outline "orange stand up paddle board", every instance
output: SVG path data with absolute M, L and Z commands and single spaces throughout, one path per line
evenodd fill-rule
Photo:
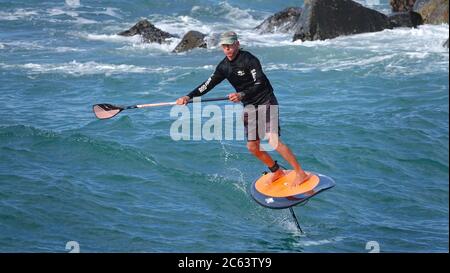
M 310 172 L 312 175 L 308 180 L 298 185 L 293 185 L 295 178 L 295 172 L 291 170 L 284 170 L 285 175 L 273 182 L 270 182 L 270 178 L 271 174 L 265 174 L 258 179 L 252 184 L 251 193 L 256 202 L 265 207 L 276 209 L 281 209 L 291 207 L 303 202 L 315 195 L 336 185 L 335 182 L 329 177 L 318 173 Z
M 284 170 L 285 175 L 272 182 L 270 180 L 271 174 L 265 174 L 259 178 L 252 184 L 251 191 L 251 195 L 257 203 L 265 207 L 273 209 L 280 209 L 289 208 L 296 222 L 298 228 L 303 234 L 292 207 L 306 201 L 310 198 L 321 192 L 336 186 L 333 179 L 327 176 L 313 172 L 306 172 L 311 174 L 310 178 L 299 185 L 294 185 L 296 175 L 293 170 Z

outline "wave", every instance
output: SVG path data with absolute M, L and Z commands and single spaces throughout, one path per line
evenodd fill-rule
M 385 14 L 390 14 L 391 12 L 391 8 L 388 2 L 389 1 L 371 0 L 353 0 L 356 2 L 368 8 L 373 9 Z
M 31 74 L 52 73 L 59 73 L 77 76 L 100 74 L 110 75 L 114 74 L 133 73 L 166 73 L 174 69 L 173 68 L 165 67 L 156 67 L 154 68 L 123 64 L 115 64 L 99 63 L 92 61 L 81 63 L 75 61 L 59 64 L 39 64 L 35 63 L 19 64 L 13 64 L 15 65 L 0 63 L 0 68 L 7 69 L 21 69 L 28 70 Z
M 172 34 L 175 34 L 181 37 L 190 30 L 195 30 L 207 34 L 213 33 L 215 28 L 217 27 L 216 23 L 210 23 L 206 24 L 200 20 L 187 15 L 169 16 L 154 15 L 150 15 L 147 19 L 155 25 L 156 27 L 161 29 Z
M 444 41 L 448 38 L 448 34 L 449 28 L 448 24 L 443 24 L 439 25 L 422 25 L 417 28 L 403 28 L 387 29 L 382 31 L 345 36 L 341 36 L 336 38 L 322 41 L 316 41 L 296 42 L 307 47 L 334 47 L 350 49 L 366 50 L 374 52 L 391 52 L 395 50 L 421 52 L 432 52 L 441 53 L 449 51 L 442 46 Z
M 37 10 L 31 9 L 26 9 L 20 8 L 10 12 L 0 11 L 0 20 L 11 21 L 25 19 L 31 18 L 29 17 L 39 16 L 39 12 Z
M 49 8 L 36 9 L 32 8 L 20 8 L 8 11 L 0 11 L 0 21 L 34 20 L 39 21 L 45 21 L 54 23 L 57 22 L 69 22 L 77 24 L 92 24 L 99 23 L 99 21 L 86 18 L 85 17 L 107 16 L 111 20 L 122 19 L 122 17 L 120 9 L 112 7 L 96 7 L 84 6 L 82 11 L 79 9 L 82 5 L 67 4 L 66 0 L 66 5 Z M 101 22 L 104 22 L 103 17 Z M 70 2 L 74 4 L 74 1 Z
M 190 30 L 197 30 L 209 36 L 212 36 L 221 32 L 232 29 L 238 33 L 243 47 L 269 47 L 294 46 L 320 48 L 332 48 L 358 50 L 372 52 L 386 52 L 390 53 L 398 51 L 405 52 L 414 52 L 406 57 L 419 58 L 425 58 L 427 55 L 420 54 L 424 52 L 431 53 L 445 53 L 449 51 L 442 46 L 444 41 L 448 38 L 448 25 L 424 25 L 417 28 L 404 28 L 388 29 L 378 32 L 360 34 L 347 36 L 343 36 L 332 39 L 321 41 L 292 41 L 292 34 L 285 34 L 281 33 L 271 34 L 260 34 L 253 30 L 261 21 L 255 19 L 249 15 L 251 23 L 235 25 L 232 23 L 227 23 L 205 22 L 187 15 L 179 16 L 169 16 L 153 15 L 148 18 L 154 25 L 163 30 L 177 35 L 181 37 Z M 174 38 L 171 45 L 144 44 L 139 36 L 131 37 L 121 37 L 117 35 L 99 34 L 77 34 L 88 40 L 100 40 L 114 42 L 126 42 L 130 44 L 135 48 L 153 47 L 165 51 L 171 51 L 181 39 Z M 233 19 L 239 21 L 239 17 L 234 16 Z M 193 7 L 194 10 L 201 9 Z M 128 24 L 131 26 L 136 22 Z
M 110 141 L 99 140 L 81 133 L 72 131 L 62 132 L 58 132 L 50 130 L 39 129 L 31 126 L 19 125 L 12 125 L 10 126 L 0 126 L 0 138 L 3 144 L 0 148 L 4 149 L 10 145 L 8 143 L 20 142 L 24 138 L 32 140 L 27 144 L 34 149 L 39 149 L 42 144 L 49 145 L 45 149 L 49 151 L 53 149 L 55 151 L 60 151 L 58 147 L 63 147 L 65 153 L 70 154 L 67 150 L 72 149 L 76 150 L 75 154 L 80 153 L 90 154 L 93 159 L 106 161 L 110 160 L 119 161 L 127 161 L 132 159 L 135 163 L 157 165 L 157 162 L 151 156 L 143 154 L 140 150 L 124 146 L 116 142 Z M 27 147 L 21 147 L 21 149 L 27 149 Z M 79 154 L 74 157 L 83 155 Z
M 448 25 L 423 25 L 416 29 L 412 28 L 401 28 L 372 33 L 368 33 L 349 36 L 344 36 L 333 39 L 321 41 L 298 41 L 291 43 L 296 46 L 289 49 L 290 58 L 286 57 L 287 53 L 280 49 L 272 52 L 270 58 L 279 60 L 265 63 L 265 71 L 276 71 L 280 70 L 305 72 L 314 71 L 346 71 L 350 70 L 366 74 L 375 72 L 384 74 L 388 76 L 397 75 L 404 75 L 411 76 L 439 71 L 447 72 L 449 59 L 448 50 L 442 46 L 443 41 L 448 37 Z
M 291 71 L 306 72 L 319 71 L 323 72 L 334 71 L 346 71 L 361 72 L 367 75 L 375 72 L 384 74 L 387 76 L 396 76 L 400 75 L 411 76 L 435 72 L 439 70 L 444 71 L 448 71 L 448 66 L 446 66 L 445 62 L 441 62 L 437 67 L 435 62 L 424 62 L 423 64 L 416 67 L 411 67 L 411 60 L 406 59 L 422 59 L 428 54 L 424 53 L 405 53 L 403 54 L 392 54 L 377 56 L 367 57 L 367 59 L 361 58 L 347 58 L 341 59 L 337 58 L 329 60 L 325 60 L 315 63 L 288 64 L 286 63 L 268 63 L 263 70 L 268 71 Z
M 80 5 L 80 0 L 65 0 L 65 4 L 70 7 L 73 8 L 79 7 Z
M 236 31 L 240 38 L 242 46 L 278 46 L 281 44 L 288 44 L 291 39 L 291 35 L 287 34 L 260 34 L 253 30 L 257 26 L 267 17 L 271 15 L 270 13 L 238 8 L 226 2 L 221 2 L 215 6 L 194 6 L 189 15 L 175 16 L 167 16 L 153 15 L 148 18 L 158 27 L 164 30 L 178 35 L 181 37 L 190 30 L 197 30 L 211 37 L 225 31 L 232 30 Z M 219 22 L 216 18 L 220 18 Z M 215 48 L 214 44 L 211 48 Z
M 65 46 L 54 46 L 42 44 L 39 42 L 35 41 L 29 42 L 31 41 L 12 41 L 10 42 L 3 42 L 3 44 L 0 44 L 0 49 L 7 49 L 12 51 L 23 50 L 28 50 L 33 51 L 37 50 L 44 51 L 48 51 L 61 53 L 72 52 L 83 52 L 87 50 L 73 47 Z
M 94 24 L 101 21 L 101 30 L 97 29 L 95 33 L 75 33 L 75 35 L 87 40 L 102 41 L 128 44 L 122 49 L 129 50 L 153 49 L 165 52 L 171 52 L 180 41 L 181 37 L 190 30 L 196 30 L 210 36 L 232 29 L 239 33 L 242 46 L 261 47 L 296 46 L 313 47 L 334 47 L 350 49 L 359 49 L 376 51 L 392 49 L 409 49 L 416 47 L 418 52 L 422 50 L 438 52 L 443 52 L 442 44 L 444 36 L 448 36 L 448 25 L 436 26 L 422 26 L 417 29 L 404 28 L 342 37 L 324 41 L 292 42 L 292 34 L 260 34 L 252 29 L 272 14 L 265 11 L 259 11 L 237 7 L 226 2 L 221 2 L 215 5 L 193 6 L 188 14 L 179 14 L 175 13 L 170 15 L 150 14 L 145 18 L 152 22 L 156 27 L 180 37 L 171 39 L 171 44 L 151 44 L 143 43 L 141 36 L 125 37 L 114 34 L 133 26 L 139 19 L 117 24 L 117 21 L 100 20 L 95 16 L 106 15 L 114 19 L 122 19 L 124 13 L 121 9 L 112 7 L 101 8 L 84 6 L 82 10 L 78 1 L 68 1 L 65 6 L 42 9 L 18 9 L 8 12 L 0 11 L 0 19 L 18 20 L 24 18 L 47 20 L 54 22 L 69 22 L 77 24 Z M 364 5 L 376 9 L 385 8 L 390 5 L 377 1 L 357 1 Z M 101 33 L 109 29 L 115 33 Z M 89 18 L 82 17 L 87 14 Z
M 176 38 L 171 38 L 167 40 L 171 42 L 169 44 L 149 43 L 144 42 L 142 37 L 139 35 L 128 37 L 115 34 L 103 34 L 83 33 L 77 32 L 79 33 L 72 33 L 71 35 L 77 36 L 83 39 L 93 41 L 98 41 L 109 42 L 119 44 L 126 44 L 122 47 L 118 49 L 123 50 L 131 51 L 138 50 L 155 50 L 161 52 L 171 52 L 182 39 Z
M 298 48 L 299 52 L 306 48 L 318 49 L 327 54 L 327 58 L 311 59 L 311 55 L 307 56 L 304 62 L 289 63 L 277 62 L 268 65 L 267 70 L 310 71 L 314 70 L 327 71 L 344 71 L 360 67 L 366 72 L 370 69 L 390 75 L 398 73 L 406 75 L 416 75 L 422 73 L 428 73 L 435 70 L 448 71 L 448 50 L 441 45 L 448 37 L 448 25 L 424 25 L 417 28 L 403 28 L 389 29 L 378 32 L 344 36 L 322 41 L 298 41 L 292 42 L 292 34 L 259 34 L 252 29 L 261 22 L 269 13 L 240 8 L 225 2 L 221 2 L 211 6 L 193 6 L 189 13 L 184 15 L 176 14 L 169 15 L 151 14 L 147 18 L 159 28 L 165 31 L 182 36 L 190 30 L 197 30 L 211 36 L 226 30 L 233 29 L 237 31 L 244 48 L 250 47 L 265 48 L 269 47 L 278 48 L 291 47 Z M 115 34 L 101 32 L 105 30 L 117 32 L 128 28 L 135 24 L 137 20 L 127 23 L 105 24 L 102 29 L 91 33 L 85 32 L 69 32 L 70 35 L 90 41 L 102 41 L 120 45 L 116 49 L 120 51 L 150 51 L 150 53 L 171 52 L 179 42 L 181 38 L 172 38 L 170 44 L 144 43 L 140 36 L 126 37 Z M 80 63 L 75 62 L 56 65 L 36 64 L 17 65 L 34 73 L 42 72 L 47 73 L 54 71 L 77 75 L 121 73 L 129 68 L 130 73 L 167 72 L 166 69 L 155 71 L 151 68 L 135 66 L 100 64 L 94 62 Z M 44 12 L 51 17 L 59 18 L 63 15 L 82 20 L 78 14 L 87 13 L 103 13 L 116 17 L 120 16 L 118 8 L 108 8 L 102 11 L 95 7 L 93 11 L 81 11 L 68 6 L 40 10 L 19 9 L 7 14 L 21 16 L 30 15 L 34 16 Z M 11 48 L 22 48 L 30 50 L 46 50 L 50 49 L 56 52 L 72 52 L 85 50 L 72 47 L 58 47 L 54 48 L 34 42 L 26 42 L 16 41 L 0 43 L 0 49 Z M 358 1 L 364 5 L 384 7 L 387 3 L 378 3 L 374 0 Z M 91 71 L 93 67 L 99 68 L 98 72 Z M 218 22 L 217 18 L 226 20 Z M 278 56 L 274 52 L 271 57 Z M 304 57 L 301 53 L 294 53 Z M 5 68 L 6 64 L 0 64 Z
M 331 239 L 312 240 L 302 240 L 298 242 L 293 243 L 294 246 L 297 247 L 301 247 L 318 246 L 330 244 L 334 244 L 343 240 L 345 238 L 343 237 L 337 236 L 339 237 L 329 238 Z
M 130 37 L 123 36 L 115 34 L 103 34 L 83 33 L 72 33 L 72 35 L 77 36 L 81 38 L 83 38 L 87 40 L 98 41 L 104 41 L 118 43 L 142 43 L 142 38 L 138 35 Z
M 240 28 L 243 26 L 255 26 L 262 22 L 261 20 L 262 14 L 265 17 L 272 15 L 270 13 L 257 11 L 249 9 L 243 9 L 234 6 L 225 1 L 213 6 L 193 6 L 190 13 L 193 16 L 198 17 L 221 18 L 222 24 L 223 26 L 223 21 Z
M 211 7 L 207 6 L 194 6 L 189 14 L 177 14 L 171 15 L 151 14 L 143 18 L 136 18 L 135 20 L 125 23 L 121 23 L 120 26 L 109 26 L 109 28 L 116 33 L 76 33 L 73 34 L 87 40 L 98 40 L 116 43 L 126 43 L 130 45 L 124 49 L 145 49 L 149 48 L 156 49 L 167 52 L 171 52 L 181 40 L 181 39 L 189 30 L 195 30 L 203 33 L 211 37 L 227 30 L 233 29 L 239 32 L 244 44 L 253 44 L 278 45 L 284 40 L 290 40 L 291 38 L 284 34 L 266 35 L 261 35 L 254 33 L 253 28 L 261 23 L 262 19 L 255 18 L 259 14 L 264 14 L 269 16 L 269 14 L 246 9 L 241 9 L 233 6 L 226 2 L 220 2 L 219 4 Z M 179 38 L 173 38 L 168 40 L 172 43 L 164 45 L 143 43 L 141 36 L 125 37 L 114 34 L 121 31 L 127 29 L 134 25 L 139 19 L 147 19 L 158 28 L 162 30 L 179 36 Z M 222 19 L 217 22 L 217 18 Z
M 191 71 L 200 69 L 209 70 L 213 69 L 211 65 L 207 65 L 199 67 L 166 66 L 152 67 L 147 67 L 124 64 L 115 64 L 99 63 L 92 61 L 81 63 L 74 60 L 72 62 L 56 64 L 40 64 L 36 63 L 18 64 L 10 64 L 0 63 L 0 68 L 5 69 L 21 69 L 29 71 L 29 73 L 34 74 L 56 73 L 67 74 L 75 76 L 102 74 L 108 75 L 132 73 L 144 74 L 149 73 L 168 73 L 173 71 L 184 70 Z

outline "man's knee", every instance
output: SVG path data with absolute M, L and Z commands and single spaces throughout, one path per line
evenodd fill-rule
M 272 133 L 271 135 L 270 133 L 269 139 L 269 143 L 272 148 L 276 150 L 277 149 L 282 145 L 283 145 L 283 144 L 280 139 L 278 135 L 279 134 L 276 134 Z
M 248 141 L 247 143 L 247 147 L 250 152 L 254 154 L 259 152 L 260 151 L 259 148 L 259 141 Z

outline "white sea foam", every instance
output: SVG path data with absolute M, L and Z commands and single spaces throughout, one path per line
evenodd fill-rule
M 52 8 L 47 10 L 46 11 L 47 15 L 51 17 L 59 16 L 64 15 L 71 17 L 71 21 L 77 24 L 90 24 L 99 23 L 96 21 L 91 19 L 87 19 L 81 16 L 80 17 L 80 13 L 91 13 L 89 12 L 80 12 L 65 8 Z M 68 20 L 56 19 L 51 19 L 48 21 L 55 22 L 67 21 Z
M 337 242 L 341 241 L 345 238 L 337 236 L 339 237 L 329 238 L 331 239 L 313 240 L 307 240 L 303 239 L 300 241 L 294 243 L 295 248 L 296 247 L 300 247 L 319 246 L 329 244 L 333 244 Z
M 82 17 L 76 17 L 75 23 L 80 24 L 95 24 L 99 22 L 94 20 L 84 18 Z
M 80 5 L 80 0 L 65 0 L 65 4 L 70 7 L 73 8 L 75 8 L 80 7 L 81 3 Z
M 15 50 L 19 49 L 22 50 L 39 50 L 62 53 L 63 52 L 81 52 L 86 51 L 85 49 L 73 48 L 74 47 L 61 46 L 57 47 L 50 45 L 44 45 L 36 41 L 31 42 L 29 41 L 13 41 L 11 42 L 6 42 L 2 45 L 0 45 L 0 48 L 7 46 L 12 49 Z
M 71 33 L 74 35 L 81 38 L 88 40 L 98 41 L 102 41 L 118 43 L 132 43 L 130 44 L 137 43 L 141 43 L 142 41 L 142 37 L 138 35 L 132 36 L 131 37 L 123 36 L 115 34 L 103 34 L 83 33 Z
M 354 0 L 354 1 L 359 3 L 364 6 L 368 8 L 373 9 L 385 14 L 389 14 L 391 12 L 391 8 L 388 2 L 387 1 L 373 0 Z
M 71 10 L 68 10 L 64 8 L 51 8 L 44 11 L 46 12 L 48 16 L 54 16 L 67 15 L 71 17 L 78 17 L 79 13 L 75 11 Z
M 162 52 L 172 52 L 175 47 L 179 43 L 180 39 L 172 38 L 173 39 L 168 39 L 172 41 L 170 44 L 163 43 L 165 44 L 153 43 L 146 43 L 142 42 L 136 43 L 132 43 L 128 45 L 121 47 L 120 50 L 131 51 L 135 51 Z
M 227 30 L 233 29 L 237 31 L 239 35 L 243 45 L 263 45 L 274 46 L 279 45 L 284 41 L 290 41 L 291 37 L 286 34 L 261 35 L 252 30 L 262 21 L 254 18 L 252 14 L 254 11 L 246 9 L 242 9 L 233 6 L 226 2 L 222 2 L 217 6 L 212 7 L 206 6 L 194 6 L 191 10 L 191 15 L 176 15 L 164 16 L 157 14 L 149 15 L 147 19 L 151 22 L 158 28 L 162 30 L 179 36 L 180 38 L 174 38 L 174 46 L 167 49 L 172 51 L 175 46 L 188 31 L 195 30 L 203 33 L 207 35 L 207 39 L 212 36 Z M 206 12 L 221 19 L 220 21 L 206 24 L 200 20 L 195 18 L 197 14 Z M 214 49 L 214 44 L 210 46 Z
M 39 13 L 35 10 L 29 9 L 24 9 L 20 8 L 10 12 L 0 11 L 0 20 L 8 20 L 6 21 L 12 20 L 16 20 L 25 19 L 31 16 L 39 15 L 37 14 Z
M 259 23 L 259 20 L 255 19 L 253 15 L 257 12 L 249 9 L 241 9 L 237 7 L 230 5 L 228 2 L 224 1 L 217 5 L 211 6 L 193 6 L 191 10 L 191 16 L 197 16 L 205 14 L 219 18 L 222 24 L 225 25 L 224 22 L 225 21 L 227 25 L 232 23 L 240 28 L 245 27 L 250 27 L 254 25 Z M 257 13 L 262 13 L 261 11 Z
M 58 47 L 54 48 L 55 51 L 60 53 L 69 52 L 82 52 L 87 50 L 83 49 L 80 49 L 71 47 L 67 47 L 63 46 L 62 47 Z
M 153 50 L 165 52 L 171 52 L 182 39 L 176 38 L 171 38 L 166 40 L 171 43 L 158 44 L 160 43 L 147 43 L 143 41 L 143 37 L 141 35 L 127 36 L 123 36 L 115 34 L 98 34 L 86 33 L 74 32 L 69 34 L 88 40 L 110 42 L 125 45 L 119 48 L 121 50 L 131 51 L 142 50 Z
M 389 55 L 385 55 L 377 56 L 366 58 L 355 58 L 341 59 L 337 59 L 322 63 L 318 66 L 321 71 L 328 71 L 332 70 L 341 71 L 352 69 L 355 67 L 367 67 L 375 64 L 386 63 L 385 61 L 389 60 L 395 57 L 395 54 L 391 54 Z
M 86 14 L 91 15 L 97 15 L 102 14 L 110 16 L 116 18 L 123 18 L 120 14 L 120 10 L 116 8 L 111 7 L 97 8 L 89 7 L 85 7 L 89 10 L 78 10 L 79 5 L 67 5 L 67 0 L 65 6 L 56 6 L 51 8 L 43 9 L 20 8 L 9 11 L 0 11 L 0 21 L 3 20 L 11 21 L 16 20 L 39 20 L 51 22 L 62 22 L 71 21 L 77 24 L 92 24 L 98 21 L 94 20 L 81 17 Z M 65 19 L 57 18 L 54 17 L 65 15 L 70 18 Z M 76 1 L 73 2 L 76 4 Z
M 169 33 L 179 35 L 180 39 L 184 34 L 190 30 L 195 30 L 207 34 L 213 32 L 214 24 L 208 25 L 200 21 L 189 16 L 184 15 L 180 16 L 172 17 L 174 16 L 164 17 L 158 18 L 158 16 L 154 16 L 149 18 L 152 23 L 158 28 Z
M 195 69 L 199 69 L 199 67 L 166 66 L 148 67 L 125 64 L 116 64 L 100 63 L 92 61 L 86 62 L 78 62 L 74 59 L 73 61 L 64 63 L 50 64 L 27 63 L 25 64 L 14 64 L 0 63 L 0 68 L 5 69 L 22 69 L 27 71 L 32 74 L 50 73 L 67 74 L 76 76 L 100 74 L 110 75 L 115 74 L 140 73 L 140 74 L 151 73 L 168 73 L 174 71 L 191 71 Z M 205 66 L 200 68 L 210 70 L 211 66 Z
M 80 15 L 86 14 L 93 15 L 97 15 L 102 14 L 117 18 L 123 18 L 120 14 L 120 10 L 119 9 L 110 7 L 102 8 L 99 11 L 98 8 L 91 8 L 94 10 L 84 11 L 76 10 L 65 7 L 55 7 L 45 10 L 43 13 L 48 16 L 55 16 L 66 15 L 75 19 L 76 19 L 81 16 Z M 87 20 L 89 19 L 86 19 L 81 17 L 82 19 Z M 95 20 L 90 20 L 93 21 Z
M 255 19 L 251 14 L 253 11 L 249 9 L 241 9 L 233 6 L 226 2 L 220 2 L 220 7 L 226 12 L 225 17 L 226 18 L 231 22 L 229 23 L 235 24 L 235 26 L 246 26 L 250 28 L 252 28 L 256 26 L 260 23 L 260 21 Z
M 279 70 L 286 71 L 296 71 L 305 72 L 310 71 L 316 69 L 312 67 L 308 67 L 303 64 L 296 64 L 276 63 L 268 63 L 264 65 L 264 70 L 267 71 L 281 71 Z
M 417 28 L 400 28 L 371 33 L 367 33 L 348 36 L 343 36 L 332 39 L 321 41 L 309 41 L 283 42 L 282 45 L 290 45 L 298 47 L 302 51 L 302 47 L 319 48 L 324 52 L 329 52 L 328 58 L 311 58 L 300 63 L 266 63 L 265 70 L 270 71 L 278 70 L 299 71 L 309 71 L 313 70 L 328 71 L 334 70 L 339 71 L 352 70 L 356 68 L 360 68 L 369 71 L 373 70 L 380 73 L 413 75 L 437 70 L 448 71 L 448 62 L 449 60 L 448 49 L 442 46 L 443 42 L 448 38 L 448 25 L 424 25 Z
M 11 42 L 4 42 L 4 46 L 5 45 L 11 48 L 16 49 L 35 50 L 40 50 L 45 49 L 45 46 L 44 46 L 39 43 L 35 41 L 34 42 L 26 41 L 13 41 Z
M 108 7 L 107 8 L 106 6 L 105 11 L 96 11 L 97 14 L 103 14 L 108 15 L 112 17 L 118 18 L 122 18 L 122 16 L 120 14 L 120 10 L 116 8 Z
M 251 15 L 255 11 L 237 8 L 225 2 L 221 2 L 218 7 L 201 7 L 197 6 L 193 7 L 191 12 L 192 16 L 188 15 L 169 15 L 151 14 L 146 18 L 158 28 L 162 30 L 180 36 L 176 38 L 167 39 L 172 42 L 170 44 L 144 43 L 139 35 L 131 37 L 125 37 L 109 33 L 78 33 L 77 36 L 89 40 L 99 40 L 107 42 L 122 43 L 127 44 L 120 49 L 130 50 L 153 49 L 160 51 L 171 52 L 187 32 L 191 30 L 199 31 L 207 35 L 207 39 L 226 30 L 233 29 L 238 31 L 243 46 L 270 46 L 289 45 L 292 38 L 290 34 L 275 34 L 261 35 L 252 30 L 262 21 L 256 19 Z M 222 21 L 215 23 L 205 23 L 198 19 L 194 18 L 196 12 L 208 10 L 210 9 L 211 13 L 225 19 L 226 23 Z M 128 28 L 137 22 L 130 22 L 128 23 L 122 23 L 120 27 L 105 26 L 105 30 L 112 31 L 117 33 Z M 75 18 L 75 14 L 69 13 L 62 9 L 52 9 L 51 14 L 66 14 Z M 87 21 L 82 21 L 79 19 L 78 23 L 94 23 Z M 113 9 L 107 10 L 108 14 L 112 12 L 116 15 Z M 216 46 L 210 45 L 211 49 Z
M 308 47 L 324 46 L 351 49 L 370 50 L 374 52 L 384 52 L 401 51 L 406 52 L 410 51 L 415 52 L 435 52 L 440 53 L 445 51 L 446 49 L 442 47 L 442 43 L 448 38 L 449 25 L 445 24 L 440 25 L 423 25 L 416 28 L 402 28 L 388 29 L 378 32 L 365 33 L 361 34 L 337 37 L 338 38 L 322 41 L 308 41 L 301 43 L 302 42 L 297 43 Z
M 115 64 L 99 63 L 91 61 L 82 63 L 74 60 L 72 62 L 56 64 L 39 64 L 35 63 L 17 64 L 10 64 L 0 63 L 0 67 L 4 69 L 24 69 L 34 74 L 47 73 L 59 73 L 73 75 L 77 76 L 97 74 L 102 74 L 109 75 L 114 74 L 137 73 L 165 73 L 170 71 L 174 68 L 166 67 L 146 67 L 124 64 Z

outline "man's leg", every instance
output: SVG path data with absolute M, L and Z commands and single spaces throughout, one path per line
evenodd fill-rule
M 269 144 L 291 165 L 296 173 L 296 178 L 294 184 L 293 182 L 293 186 L 299 185 L 309 179 L 310 175 L 304 172 L 297 160 L 295 156 L 288 146 L 281 142 L 280 137 L 279 139 L 278 133 L 270 133 L 269 138 Z
M 259 140 L 256 140 L 252 141 L 248 141 L 247 143 L 247 147 L 250 152 L 256 157 L 264 163 L 267 167 L 271 167 L 275 165 L 275 162 L 271 157 L 266 151 L 260 149 L 260 142 Z M 284 175 L 284 172 L 280 169 L 279 169 L 273 173 L 271 177 L 272 182 Z

